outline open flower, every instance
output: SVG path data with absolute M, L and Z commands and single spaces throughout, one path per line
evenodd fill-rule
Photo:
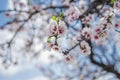
M 120 0 L 117 0 L 114 4 L 114 9 L 118 12 L 120 12 Z
M 74 6 L 70 7 L 67 11 L 66 14 L 68 17 L 69 22 L 71 22 L 78 18 L 79 18 L 80 12 L 78 8 Z
M 86 24 L 86 23 L 89 24 L 94 20 L 94 16 L 90 14 L 81 20 L 83 21 L 82 22 Z
M 58 26 L 56 21 L 51 21 L 48 27 L 49 29 L 49 35 L 54 36 L 52 35 L 56 35 L 58 31 Z
M 51 21 L 51 22 L 48 27 L 49 29 L 49 33 L 48 34 L 49 36 L 53 36 L 58 35 L 58 37 L 61 37 L 65 35 L 67 30 L 67 27 L 64 21 L 59 20 L 59 23 L 56 22 L 58 21 Z
M 80 44 L 80 49 L 82 53 L 82 54 L 87 55 L 89 55 L 91 53 L 91 49 L 89 45 L 86 41 L 82 41 Z
M 59 21 L 58 32 L 58 36 L 61 37 L 59 36 L 64 36 L 66 34 L 67 28 L 67 27 L 64 21 Z
M 99 25 L 95 27 L 94 26 L 92 33 L 92 40 L 97 44 L 103 44 L 101 43 L 105 42 L 106 38 L 107 40 L 108 33 L 108 29 L 104 28 L 104 26 L 103 25 Z
M 112 24 L 112 28 L 116 30 L 119 30 L 120 32 L 120 19 L 119 18 L 115 18 L 114 20 L 113 18 Z
M 90 28 L 87 27 L 83 28 L 82 33 L 82 34 L 86 39 L 90 39 L 91 37 L 91 32 Z

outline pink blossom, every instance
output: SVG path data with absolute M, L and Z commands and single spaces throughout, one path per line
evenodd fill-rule
M 82 41 L 80 44 L 80 47 L 82 54 L 87 55 L 89 55 L 91 53 L 91 49 L 89 45 L 86 41 Z
M 115 17 L 112 21 L 112 28 L 116 30 L 120 30 L 120 19 L 116 18 Z
M 108 30 L 103 27 L 105 26 L 101 25 L 96 26 L 98 27 L 93 28 L 92 35 L 92 39 L 90 40 L 93 40 L 96 44 L 100 44 L 98 43 L 103 44 L 100 42 L 105 42 L 105 41 L 107 38 L 108 34 Z
M 51 22 L 48 27 L 49 29 L 49 35 L 51 35 L 52 36 L 57 34 L 58 30 L 58 26 L 56 21 L 51 21 Z
M 82 39 L 81 35 L 77 35 L 76 37 L 77 41 L 81 41 Z
M 57 45 L 53 45 L 52 49 L 58 52 L 62 51 L 61 50 L 59 46 Z
M 83 28 L 82 33 L 82 34 L 86 39 L 90 39 L 91 37 L 91 32 L 90 28 L 87 27 Z
M 79 18 L 80 12 L 78 8 L 74 6 L 70 7 L 67 11 L 66 14 L 68 18 L 69 22 L 71 22 L 78 18 Z
M 80 14 L 82 14 L 86 11 L 87 7 L 86 2 L 85 4 L 85 0 L 80 0 L 79 2 L 79 6 Z
M 63 5 L 64 5 L 68 6 L 70 2 L 70 0 L 62 0 Z
M 86 23 L 90 24 L 90 21 L 91 23 L 94 19 L 94 16 L 92 15 L 88 15 L 88 16 L 82 19 L 83 24 L 84 23 Z
M 56 51 L 60 51 L 61 46 L 58 44 L 62 44 L 62 43 L 58 41 L 66 35 L 67 27 L 64 21 L 59 20 L 59 22 L 55 21 L 51 21 L 51 22 L 48 27 L 49 29 L 49 31 L 48 36 L 49 34 L 48 40 L 48 44 L 49 42 L 48 47 Z
M 120 12 L 120 0 L 117 0 L 114 4 L 114 9 L 119 12 Z
M 59 21 L 58 32 L 59 37 L 60 37 L 65 35 L 67 31 L 67 27 L 64 21 Z
M 67 30 L 67 26 L 66 26 L 65 22 L 60 20 L 58 24 L 56 21 L 52 21 L 49 25 L 48 27 L 49 29 L 49 35 L 52 36 L 58 35 L 56 36 L 61 37 L 65 35 Z

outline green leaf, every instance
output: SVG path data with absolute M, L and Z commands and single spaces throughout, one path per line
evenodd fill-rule
M 56 21 L 56 16 L 52 16 L 52 19 Z
M 63 11 L 60 15 L 61 19 L 64 15 L 64 14 Z
M 58 23 L 60 19 L 58 18 L 60 17 L 56 18 L 56 20 Z
M 117 1 L 115 0 L 111 0 L 111 2 L 109 3 L 113 4 Z
M 50 43 L 51 36 L 50 35 L 47 39 L 47 43 Z
M 64 15 L 64 13 L 62 12 L 59 17 L 56 18 L 56 20 L 58 23 L 60 19 L 61 20 Z

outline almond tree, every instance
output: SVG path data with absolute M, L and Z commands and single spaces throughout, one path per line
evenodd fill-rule
M 42 50 L 49 50 L 49 51 L 53 50 L 57 52 L 63 56 L 68 63 L 70 61 L 76 64 L 78 72 L 76 71 L 77 75 L 72 76 L 66 73 L 64 76 L 71 80 L 73 76 L 74 77 L 79 76 L 79 80 L 92 80 L 101 75 L 105 73 L 112 73 L 118 78 L 114 78 L 115 80 L 120 78 L 119 65 L 120 51 L 119 53 L 120 47 L 120 0 L 51 0 L 45 1 L 39 0 L 33 1 L 35 0 L 26 0 L 26 4 L 16 0 L 12 0 L 12 2 L 13 8 L 11 8 L 7 10 L 0 10 L 1 15 L 3 12 L 6 17 L 12 19 L 1 26 L 1 32 L 5 30 L 7 34 L 11 33 L 10 37 L 0 43 L 0 50 L 1 64 L 7 68 L 8 67 L 12 65 L 10 64 L 18 64 L 21 59 L 21 55 L 24 57 L 30 57 L 30 59 L 38 58 L 39 59 L 38 55 L 40 55 Z M 56 74 L 55 72 L 51 70 L 51 67 L 49 70 L 50 73 Z M 61 61 L 57 61 L 56 64 L 64 62 L 63 60 Z M 51 75 L 47 73 L 45 74 L 50 77 Z M 82 63 L 83 56 L 85 57 L 83 62 Z M 55 56 L 51 56 L 52 59 Z M 95 67 L 92 70 L 91 67 Z M 41 71 L 44 68 L 40 68 Z M 86 71 L 88 73 L 83 73 Z

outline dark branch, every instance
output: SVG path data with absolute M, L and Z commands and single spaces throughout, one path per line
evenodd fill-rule
M 91 48 L 90 61 L 94 64 L 98 65 L 99 67 L 104 68 L 102 69 L 108 72 L 114 73 L 116 76 L 116 77 L 120 78 L 120 74 L 116 69 L 115 71 L 114 65 L 106 65 L 102 63 L 98 62 L 94 59 L 94 52 L 92 50 L 92 46 L 91 41 L 88 41 L 89 44 Z

